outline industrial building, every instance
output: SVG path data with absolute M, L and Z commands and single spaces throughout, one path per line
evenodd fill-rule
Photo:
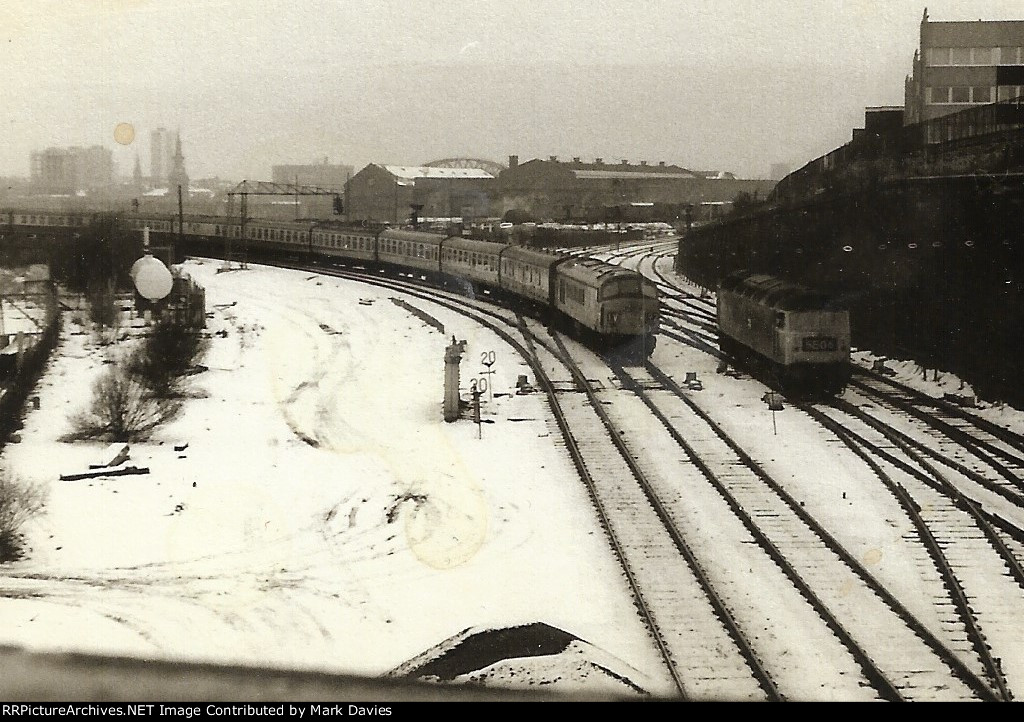
M 345 186 L 345 214 L 348 220 L 397 224 L 407 223 L 414 210 L 420 218 L 438 217 L 486 217 L 492 214 L 492 201 L 495 188 L 495 177 L 489 172 L 479 168 L 423 166 L 402 166 L 371 163 L 354 175 Z
M 342 191 L 348 181 L 352 178 L 354 169 L 351 165 L 337 164 L 330 164 L 325 158 L 323 163 L 315 164 L 291 164 L 273 165 L 272 170 L 272 182 L 282 184 L 293 184 Z
M 915 53 L 912 73 L 905 81 L 904 124 L 910 124 L 929 120 L 973 107 L 1024 95 L 1024 21 L 967 21 L 935 22 L 930 20 L 926 9 L 920 25 L 920 47 Z
M 738 179 L 731 173 L 715 171 L 694 171 L 661 161 L 652 164 L 647 161 L 606 163 L 601 157 L 587 163 L 576 157 L 569 161 L 560 161 L 557 156 L 520 163 L 517 156 L 512 155 L 507 169 L 498 177 L 499 203 L 497 216 L 513 209 L 524 211 L 541 220 L 596 221 L 608 219 L 609 209 L 628 207 L 675 207 L 730 204 L 741 193 L 764 198 L 774 185 L 772 181 Z

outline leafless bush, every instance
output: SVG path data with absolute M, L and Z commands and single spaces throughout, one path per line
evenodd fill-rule
M 116 295 L 112 283 L 95 282 L 88 287 L 87 294 L 89 308 L 90 320 L 97 325 L 103 327 L 115 326 L 117 319 Z
M 24 540 L 20 531 L 25 522 L 43 509 L 45 502 L 45 495 L 40 487 L 25 482 L 13 476 L 8 471 L 0 471 L 0 563 L 22 558 L 24 550 Z
M 181 378 L 192 368 L 205 349 L 206 342 L 198 332 L 184 324 L 170 320 L 161 320 L 153 327 L 145 342 L 129 360 L 129 370 L 138 376 L 154 396 L 165 398 L 179 394 Z
M 117 364 L 106 371 L 93 385 L 93 394 L 89 409 L 73 418 L 74 433 L 73 438 L 105 439 L 124 442 L 148 438 L 157 426 L 173 417 L 181 406 L 175 401 L 155 397 L 141 380 L 130 372 L 125 364 Z

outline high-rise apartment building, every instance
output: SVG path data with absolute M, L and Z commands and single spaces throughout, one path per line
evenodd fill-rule
M 30 157 L 31 179 L 36 190 L 47 193 L 73 194 L 79 191 L 96 189 L 110 186 L 113 182 L 114 171 L 113 154 L 111 150 L 102 146 L 81 147 L 74 146 L 65 148 L 50 147 L 42 151 L 33 152 Z
M 166 183 L 169 175 L 173 169 L 173 161 L 175 150 L 175 135 L 165 128 L 161 127 L 151 132 L 150 163 L 150 182 L 155 186 L 160 186 Z

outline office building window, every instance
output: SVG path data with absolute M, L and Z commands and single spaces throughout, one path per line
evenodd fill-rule
M 949 65 L 950 53 L 950 48 L 946 47 L 938 47 L 934 48 L 929 48 L 927 54 L 927 61 L 929 66 L 944 66 Z
M 1006 65 L 1012 65 L 1021 64 L 1022 60 L 1020 50 L 1021 52 L 1021 47 L 1002 47 L 998 49 L 999 55 L 999 64 Z
M 970 94 L 971 88 L 967 86 L 954 86 L 952 89 L 952 103 L 971 103 Z
M 998 64 L 998 58 L 994 59 L 993 56 L 998 50 L 997 48 L 972 48 L 972 56 L 970 64 L 975 65 L 991 65 Z
M 971 48 L 950 48 L 950 64 L 956 66 L 971 65 Z
M 930 102 L 934 104 L 941 104 L 949 102 L 950 87 L 932 87 L 930 90 Z
M 974 103 L 987 103 L 991 102 L 991 90 L 990 86 L 977 86 L 972 88 L 972 99 Z

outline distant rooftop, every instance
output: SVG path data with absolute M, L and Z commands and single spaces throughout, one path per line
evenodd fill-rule
M 573 170 L 577 179 L 602 179 L 615 178 L 646 179 L 657 179 L 661 178 L 668 179 L 691 178 L 696 177 L 691 172 L 659 172 L 658 167 L 636 170 L 623 169 L 613 166 L 608 169 L 600 170 Z
M 727 171 L 719 171 L 714 170 L 710 171 L 693 171 L 696 175 L 705 179 L 714 180 L 735 180 L 736 178 L 734 173 Z
M 626 160 L 619 162 L 605 162 L 599 157 L 592 162 L 585 162 L 577 157 L 571 161 L 559 160 L 557 156 L 550 156 L 547 160 L 539 159 L 530 162 L 544 162 L 557 163 L 574 173 L 577 179 L 605 179 L 614 178 L 647 179 L 670 178 L 677 179 L 681 177 L 686 178 L 696 177 L 694 172 L 676 165 L 671 165 L 661 161 L 655 164 L 644 161 L 637 163 L 631 163 Z
M 477 168 L 458 168 L 423 166 L 382 165 L 383 168 L 398 178 L 413 181 L 420 178 L 458 179 L 489 179 L 494 177 L 491 173 Z

